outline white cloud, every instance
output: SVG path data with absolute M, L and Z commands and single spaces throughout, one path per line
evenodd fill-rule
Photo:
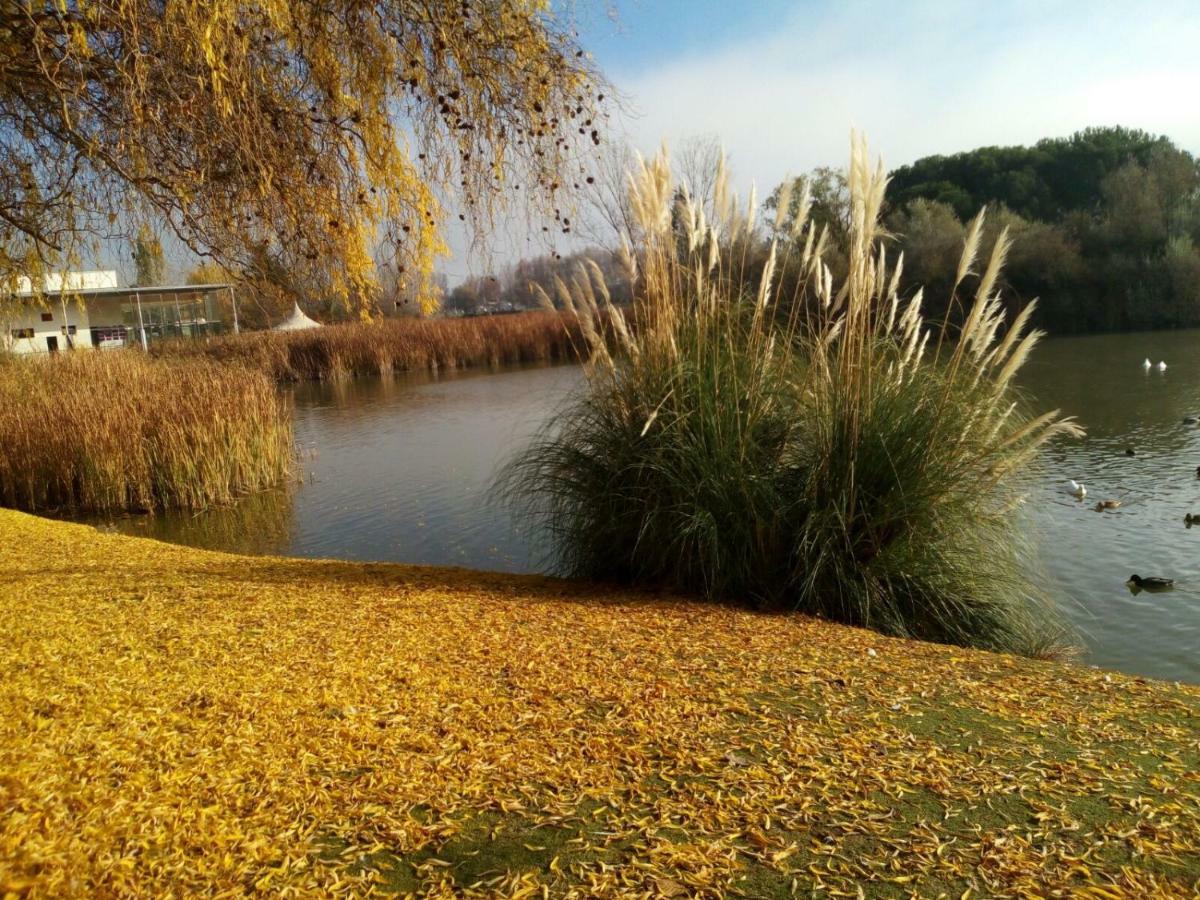
M 755 39 L 723 44 L 718 33 L 706 52 L 642 61 L 633 70 L 606 72 L 628 102 L 620 124 L 637 148 L 652 152 L 663 138 L 676 147 L 687 137 L 716 134 L 729 152 L 738 188 L 745 197 L 753 180 L 762 198 L 787 174 L 800 174 L 818 165 L 845 165 L 851 127 L 862 129 L 890 168 L 933 154 L 948 154 L 990 144 L 1030 144 L 1044 137 L 1065 136 L 1085 127 L 1120 124 L 1170 136 L 1183 148 L 1200 153 L 1200 119 L 1194 103 L 1200 92 L 1200 8 L 1193 1 L 1149 4 L 1023 1 L 984 4 L 962 0 L 925 0 L 913 3 L 842 3 L 801 8 Z M 451 228 L 452 257 L 445 266 L 452 279 L 490 271 L 522 257 L 570 247 L 571 243 L 517 216 L 490 229 L 482 244 L 472 247 L 462 228 Z
M 1169 135 L 1187 149 L 1200 150 L 1200 121 L 1193 102 L 1200 90 L 1200 9 L 1190 5 L 1157 5 L 1147 11 L 1132 4 L 1007 5 L 930 2 L 907 7 L 903 4 L 842 6 L 822 13 L 800 12 L 761 38 L 658 64 L 651 62 L 632 74 L 611 73 L 639 115 L 627 123 L 633 141 L 642 148 L 700 133 L 716 133 L 727 147 L 743 190 L 755 179 L 762 194 L 785 175 L 825 164 L 841 165 L 847 154 L 849 128 L 860 127 L 891 167 L 934 153 L 949 153 L 984 145 L 1030 143 L 1046 136 L 1063 136 L 1089 125 L 1120 124 Z

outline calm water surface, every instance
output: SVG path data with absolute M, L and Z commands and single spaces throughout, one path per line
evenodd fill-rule
M 1182 424 L 1183 416 L 1200 413 L 1200 331 L 1053 339 L 1044 343 L 1025 371 L 1024 386 L 1041 406 L 1077 416 L 1089 431 L 1085 440 L 1056 442 L 1035 477 L 1028 514 L 1039 544 L 1049 586 L 1079 630 L 1094 664 L 1164 678 L 1200 682 L 1200 528 L 1185 528 L 1184 513 L 1200 513 L 1200 427 Z M 511 571 L 542 569 L 546 554 L 502 505 L 489 501 L 489 490 L 498 467 L 520 450 L 583 381 L 578 367 L 557 367 L 434 378 L 362 379 L 338 385 L 303 385 L 294 390 L 297 441 L 303 453 L 304 482 L 292 490 L 251 498 L 236 507 L 195 516 L 163 516 L 119 521 L 120 530 L 201 546 L 245 552 L 466 566 Z M 1169 593 L 1132 595 L 1123 582 L 1133 573 L 1174 577 L 1178 586 Z M 1080 502 L 1065 491 L 1069 477 L 1087 485 L 1087 500 Z M 1104 498 L 1121 500 L 1120 509 L 1097 514 L 1093 505 Z M 1166 372 L 1142 370 L 1144 357 L 1168 362 Z
M 1043 408 L 1058 408 L 1079 418 L 1089 432 L 1084 440 L 1056 442 L 1049 447 L 1028 506 L 1051 583 L 1087 644 L 1091 663 L 1171 679 L 1200 682 L 1200 527 L 1185 528 L 1185 513 L 1200 514 L 1200 427 L 1182 422 L 1185 416 L 1200 416 L 1200 330 L 1054 339 L 1045 342 L 1024 373 L 1023 384 Z M 1133 594 L 1123 585 L 1132 573 L 1176 578 L 1176 588 L 1170 592 Z M 1082 502 L 1067 494 L 1066 479 L 1076 479 L 1088 488 Z M 1117 499 L 1123 504 L 1116 511 L 1094 512 L 1096 500 Z M 1142 360 L 1167 361 L 1167 371 L 1143 370 Z

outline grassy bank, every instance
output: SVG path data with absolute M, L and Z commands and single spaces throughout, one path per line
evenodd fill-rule
M 86 352 L 31 359 L 0 360 L 0 505 L 22 509 L 104 513 L 171 508 L 197 509 L 228 502 L 245 494 L 282 482 L 293 464 L 290 413 L 269 378 L 240 366 L 226 366 L 203 360 L 154 361 L 137 352 Z
M 156 344 L 151 352 L 162 357 L 201 356 L 220 361 L 239 361 L 281 382 L 315 380 L 362 375 L 385 375 L 397 372 L 574 360 L 583 344 L 576 317 L 540 311 L 508 315 L 427 319 L 408 318 L 329 326 L 305 331 L 283 332 L 252 332 L 200 342 L 182 341 Z
M 394 890 L 432 895 L 691 896 L 908 895 L 1193 896 L 1200 875 L 1200 691 L 1082 668 L 896 639 L 829 623 L 593 589 L 555 580 L 425 568 L 226 556 L 103 533 L 0 510 L 0 643 L 0 891 L 59 896 Z

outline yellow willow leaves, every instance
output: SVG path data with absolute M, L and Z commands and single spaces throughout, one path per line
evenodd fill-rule
M 0 896 L 111 896 L 399 894 L 532 897 L 701 896 L 1193 896 L 1200 876 L 1200 690 L 1086 669 L 898 640 L 818 621 L 623 594 L 548 579 L 410 567 L 225 556 L 0 511 L 0 809 Z
M 604 83 L 578 44 L 567 12 L 520 0 L 480 3 L 415 0 L 389 2 L 285 0 L 158 3 L 150 0 L 82 0 L 43 16 L 16 4 L 3 20 L 0 48 L 15 64 L 0 67 L 0 112 L 15 137 L 0 164 L 0 182 L 18 184 L 31 172 L 35 187 L 0 201 L 0 281 L 65 254 L 101 218 L 152 215 L 194 249 L 237 272 L 369 309 L 377 298 L 376 258 L 391 260 L 427 309 L 436 303 L 429 280 L 436 257 L 444 253 L 442 197 L 477 224 L 487 224 L 495 210 L 520 197 L 545 213 L 562 206 L 559 189 L 579 163 L 579 149 L 600 142 Z

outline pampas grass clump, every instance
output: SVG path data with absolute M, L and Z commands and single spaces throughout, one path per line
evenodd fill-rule
M 1031 575 L 1019 514 L 1021 476 L 1046 440 L 1080 430 L 1056 413 L 1028 415 L 1011 382 L 1040 335 L 1026 330 L 1030 308 L 1009 323 L 996 290 L 1008 242 L 1003 236 L 976 275 L 982 214 L 972 225 L 960 260 L 952 305 L 969 305 L 960 334 L 924 322 L 920 293 L 906 300 L 897 293 L 902 261 L 889 262 L 878 221 L 887 178 L 856 138 L 851 163 L 852 216 L 848 275 L 839 285 L 822 259 L 823 236 L 807 219 L 808 198 L 801 198 L 794 226 L 764 248 L 760 278 L 746 277 L 755 253 L 754 201 L 742 212 L 731 197 L 723 167 L 708 209 L 676 194 L 664 153 L 630 176 L 630 193 L 642 238 L 625 257 L 638 299 L 631 328 L 611 309 L 624 351 L 612 356 L 602 340 L 593 341 L 587 390 L 505 473 L 502 488 L 550 529 L 560 569 L 570 575 L 659 585 L 774 610 L 795 610 L 903 636 L 1037 655 L 1060 649 L 1065 631 Z M 571 285 L 561 285 L 584 320 L 605 308 L 598 276 L 582 268 Z M 782 297 L 774 276 L 784 266 L 800 273 L 801 287 Z

